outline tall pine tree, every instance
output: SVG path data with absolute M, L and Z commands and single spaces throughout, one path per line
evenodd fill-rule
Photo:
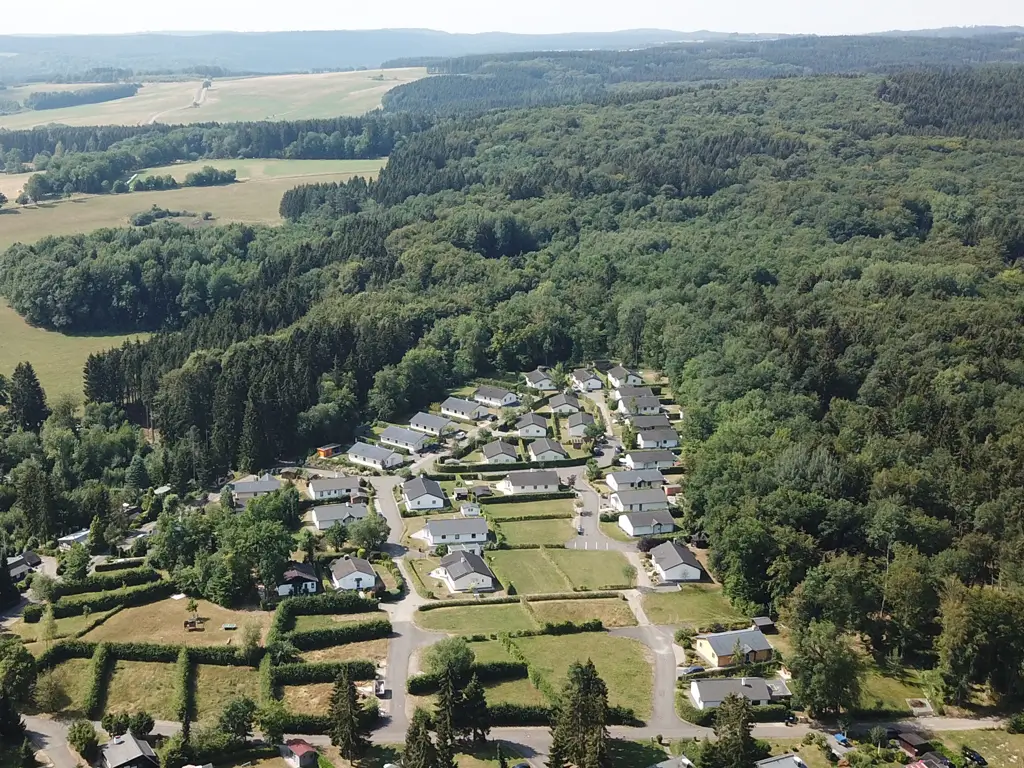
M 8 398 L 10 415 L 16 424 L 26 431 L 38 432 L 49 413 L 46 403 L 45 393 L 30 362 L 22 362 L 17 365 L 10 381 Z
M 490 728 L 489 721 L 490 717 L 484 689 L 475 673 L 462 693 L 462 699 L 456 711 L 456 726 L 461 738 L 469 740 L 478 745 L 486 743 Z
M 2 548 L 0 548 L 0 609 L 5 609 L 17 605 L 20 601 L 21 596 L 11 577 L 8 569 L 6 565 L 7 552 Z
M 575 661 L 569 668 L 552 731 L 553 742 L 549 758 L 549 768 L 562 768 L 568 763 L 578 768 L 598 768 L 606 763 L 607 719 L 607 686 L 599 676 L 591 659 L 585 665 Z
M 437 768 L 437 753 L 431 738 L 429 713 L 418 707 L 413 714 L 407 734 L 402 759 L 403 768 Z
M 336 680 L 330 701 L 330 735 L 332 744 L 338 748 L 342 757 L 350 761 L 359 757 L 368 745 L 368 741 L 364 732 L 356 688 L 347 667 L 343 667 Z
M 438 768 L 456 768 L 455 755 L 455 722 L 462 698 L 456 686 L 455 677 L 452 669 L 449 665 L 442 674 L 435 709 L 435 723 L 437 758 Z

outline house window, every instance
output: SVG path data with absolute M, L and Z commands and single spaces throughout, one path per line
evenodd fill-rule
M 455 540 L 459 540 L 461 535 L 457 534 L 454 536 Z

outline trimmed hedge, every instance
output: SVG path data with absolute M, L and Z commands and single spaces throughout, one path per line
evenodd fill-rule
M 188 647 L 180 647 L 175 664 L 175 673 L 178 689 L 178 699 L 176 715 L 179 722 L 191 722 L 194 718 L 196 711 L 195 668 Z
M 116 607 L 130 607 L 142 605 L 165 599 L 175 592 L 175 585 L 169 581 L 159 581 L 131 587 L 127 587 L 107 592 L 89 593 L 64 597 L 52 605 L 55 618 L 62 618 L 84 614 L 87 607 L 92 613 L 111 610 Z
M 73 638 L 77 639 L 82 637 L 92 630 L 101 625 L 121 611 L 124 610 L 124 606 L 118 606 L 106 613 L 102 613 L 92 620 L 84 627 L 72 635 Z
M 105 708 L 107 684 L 113 665 L 114 659 L 106 643 L 98 643 L 95 648 L 92 658 L 92 678 L 90 682 L 90 686 L 83 703 L 83 709 L 91 719 L 98 719 L 102 716 Z
M 520 661 L 495 661 L 484 663 L 474 663 L 471 667 L 471 676 L 476 675 L 481 683 L 487 683 L 528 678 L 529 674 L 527 664 Z M 408 677 L 406 688 L 409 695 L 427 695 L 436 692 L 440 686 L 440 675 L 424 673 Z
M 23 621 L 28 624 L 38 623 L 41 619 L 44 613 L 44 606 L 36 603 L 29 603 L 24 608 L 22 616 Z
M 502 504 L 523 503 L 527 503 L 533 501 L 538 501 L 553 500 L 575 498 L 577 494 L 573 491 L 557 491 L 553 492 L 530 494 L 517 494 L 509 496 L 502 496 L 488 497 L 480 502 L 483 508 Z
M 174 663 L 178 658 L 183 646 L 129 642 L 127 643 L 106 643 L 115 659 L 125 661 L 145 662 Z
M 36 659 L 36 667 L 39 672 L 52 668 L 69 659 L 86 659 L 93 656 L 97 644 L 74 639 L 58 641 Z
M 572 519 L 575 515 L 571 513 L 548 513 L 541 515 L 522 515 L 506 517 L 496 517 L 491 512 L 492 520 L 497 524 L 519 522 L 541 520 L 568 519 Z
M 500 471 L 515 471 L 533 469 L 547 469 L 580 466 L 585 466 L 590 457 L 579 457 L 551 461 L 535 462 L 518 461 L 499 465 L 484 463 L 442 465 L 438 467 L 438 473 L 445 476 L 449 475 L 479 472 L 494 472 L 496 466 L 500 466 Z
M 94 568 L 94 573 L 101 573 L 136 568 L 145 564 L 145 558 L 128 558 L 123 560 L 100 563 L 97 563 Z
M 284 732 L 288 734 L 317 735 L 330 733 L 331 728 L 331 721 L 328 715 L 312 715 L 289 712 L 283 719 Z M 375 727 L 379 722 L 381 715 L 378 707 L 369 708 L 363 707 L 360 711 L 361 724 L 368 729 Z
M 136 568 L 116 571 L 112 573 L 100 573 L 91 575 L 80 581 L 61 581 L 54 584 L 53 589 L 52 599 L 57 600 L 66 596 L 97 592 L 104 592 L 159 581 L 160 577 L 156 571 L 149 567 Z
M 308 651 L 385 637 L 392 633 L 392 623 L 386 618 L 379 618 L 365 622 L 345 624 L 337 627 L 316 629 L 303 632 L 294 632 L 289 635 L 289 640 L 299 651 Z
M 418 607 L 418 612 L 426 612 L 443 608 L 518 603 L 523 599 L 519 596 L 500 596 L 488 598 L 439 601 L 425 604 Z M 625 599 L 622 595 L 617 592 L 604 590 L 597 591 L 556 593 L 531 595 L 526 598 L 527 602 L 539 602 L 561 600 L 580 600 L 610 598 Z
M 672 466 L 661 470 L 662 475 L 666 475 L 670 476 L 679 475 L 685 474 L 686 468 L 681 466 Z
M 221 666 L 251 667 L 260 663 L 265 652 L 265 648 L 258 648 L 252 663 L 244 658 L 240 647 L 220 646 L 197 646 L 190 648 L 190 654 L 194 663 Z
M 508 703 L 488 704 L 488 711 L 491 727 L 510 726 L 547 726 L 551 724 L 554 714 L 554 709 L 548 706 L 538 705 L 524 705 Z
M 374 611 L 377 609 L 377 601 L 364 599 L 354 592 L 335 592 L 318 595 L 286 597 L 277 606 L 267 639 L 267 645 L 294 630 L 296 617 L 302 615 L 321 615 L 359 613 Z
M 716 719 L 717 709 L 711 709 L 699 710 L 693 706 L 685 692 L 677 694 L 677 712 L 681 719 L 705 727 L 712 727 Z M 783 704 L 771 704 L 751 707 L 752 722 L 781 722 L 790 712 L 789 707 Z
M 271 668 L 272 679 L 275 686 L 288 685 L 303 685 L 319 683 L 333 683 L 341 672 L 342 668 L 347 668 L 350 676 L 353 680 L 373 680 L 376 675 L 376 668 L 373 662 L 366 660 L 355 660 L 346 662 L 322 662 L 286 664 Z
M 502 597 L 483 598 L 476 600 L 471 599 L 453 600 L 429 603 L 419 606 L 417 610 L 420 612 L 426 612 L 442 608 L 456 607 L 478 605 L 489 605 L 515 603 L 520 603 L 520 598 L 516 596 L 506 596 Z
M 277 698 L 273 677 L 273 669 L 270 656 L 266 654 L 260 662 L 258 673 L 259 681 L 260 699 L 262 703 L 267 704 Z

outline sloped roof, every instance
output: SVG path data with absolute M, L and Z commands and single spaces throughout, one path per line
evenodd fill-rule
M 533 486 L 538 485 L 553 485 L 557 486 L 559 482 L 558 474 L 553 470 L 526 470 L 524 471 L 510 472 L 506 477 L 513 486 L 518 487 L 529 485 Z
M 620 486 L 632 486 L 641 483 L 663 484 L 666 480 L 659 470 L 655 469 L 646 469 L 644 470 L 634 470 L 613 472 L 608 474 L 607 478 L 611 478 L 615 480 L 616 484 Z
M 474 402 L 460 398 L 453 397 L 449 397 L 442 403 L 441 408 L 447 410 L 457 413 L 476 413 L 481 407 L 479 403 Z
M 600 381 L 599 377 L 597 376 L 595 372 L 589 369 L 576 369 L 571 373 L 572 378 L 580 382 L 592 380 L 596 380 Z
M 522 416 L 519 420 L 516 425 L 517 428 L 522 428 L 529 425 L 537 426 L 546 429 L 547 427 L 547 419 L 536 413 L 531 412 Z
M 652 527 L 655 525 L 669 525 L 674 526 L 674 520 L 668 510 L 658 510 L 660 511 L 632 512 L 624 513 L 619 517 L 624 517 L 629 520 L 633 528 L 644 527 Z
M 580 426 L 588 426 L 591 424 L 595 423 L 595 419 L 591 414 L 581 411 L 581 412 L 570 415 L 567 420 L 567 424 L 569 428 Z
M 313 511 L 318 521 L 326 523 L 349 518 L 362 519 L 368 515 L 368 507 L 364 504 L 331 504 L 314 507 Z
M 418 426 L 438 431 L 443 431 L 453 424 L 451 420 L 445 417 L 429 413 L 421 412 L 415 415 L 410 421 L 410 425 L 414 427 Z
M 444 499 L 445 497 L 442 489 L 438 482 L 422 475 L 405 482 L 402 487 L 404 495 L 411 499 L 429 495 Z
M 617 491 L 613 494 L 625 505 L 638 504 L 650 504 L 663 503 L 667 504 L 667 498 L 664 492 L 661 488 L 644 488 L 646 489 L 626 490 Z
M 516 448 L 510 444 L 501 440 L 497 440 L 483 446 L 482 451 L 483 456 L 489 459 L 501 455 L 509 456 L 514 458 L 518 458 L 518 454 Z
M 690 549 L 674 541 L 667 541 L 651 549 L 650 554 L 655 563 L 664 570 L 683 565 L 701 569 L 700 563 Z
M 628 420 L 634 428 L 638 430 L 645 430 L 662 427 L 671 427 L 671 422 L 667 414 L 661 413 L 650 415 L 632 415 Z
M 676 457 L 672 452 L 666 449 L 653 449 L 649 450 L 631 450 L 625 456 L 635 463 L 644 463 L 653 461 L 660 462 L 664 461 L 675 462 Z
M 501 401 L 513 392 L 501 387 L 486 385 L 481 385 L 474 391 L 474 397 L 479 397 L 491 400 L 496 400 Z
M 488 525 L 486 519 L 479 517 L 456 517 L 458 518 L 430 519 L 425 526 L 431 538 L 437 538 L 442 535 L 450 536 L 455 535 L 486 535 L 488 531 Z
M 620 387 L 616 391 L 621 399 L 640 397 L 653 397 L 653 390 L 647 386 L 639 386 L 625 385 Z
M 340 476 L 335 478 L 320 478 L 309 481 L 308 485 L 314 492 L 321 491 L 333 491 L 337 490 L 356 491 L 360 489 L 360 481 L 358 477 L 348 476 Z
M 624 379 L 627 375 L 632 374 L 639 377 L 639 373 L 631 369 L 628 369 L 622 366 L 615 366 L 608 371 L 608 375 L 620 380 Z
M 470 574 L 487 576 L 494 580 L 494 574 L 483 559 L 474 553 L 466 551 L 451 552 L 440 560 L 440 566 L 445 569 L 452 581 Z
M 528 381 L 535 384 L 540 382 L 546 379 L 550 381 L 551 377 L 550 374 L 538 368 L 538 369 L 526 373 L 525 376 Z
M 335 560 L 331 562 L 330 567 L 332 574 L 337 580 L 353 573 L 358 573 L 376 578 L 376 574 L 368 560 L 356 557 L 347 556 Z
M 675 430 L 669 427 L 662 427 L 660 428 L 653 428 L 640 431 L 637 437 L 642 438 L 648 441 L 655 441 L 660 442 L 670 440 L 679 440 L 679 435 Z
M 319 581 L 312 564 L 302 563 L 295 561 L 290 561 L 286 564 L 283 576 L 283 581 L 288 582 L 297 579 L 308 581 Z
M 693 681 L 692 685 L 696 687 L 702 700 L 709 701 L 720 701 L 731 695 L 736 695 L 752 701 L 765 701 L 771 699 L 770 691 L 765 680 L 761 678 L 723 678 L 719 679 L 706 679 Z
M 280 480 L 269 475 L 265 475 L 255 480 L 238 481 L 232 484 L 232 488 L 235 492 L 246 493 L 259 493 L 272 492 L 280 489 L 283 485 Z
M 157 760 L 154 751 L 146 741 L 136 738 L 132 733 L 126 733 L 109 741 L 101 747 L 106 765 L 115 768 L 135 762 L 142 758 L 146 758 L 155 764 Z
M 734 649 L 738 643 L 743 653 L 772 650 L 772 646 L 760 630 L 756 628 L 748 628 L 746 629 L 697 635 L 696 637 L 705 639 L 718 656 L 731 656 Z
M 383 463 L 392 457 L 401 456 L 391 449 L 366 443 L 360 441 L 355 443 L 348 449 L 347 453 L 356 457 Z
M 530 451 L 535 455 L 548 451 L 556 452 L 563 456 L 567 456 L 567 453 L 561 444 L 549 438 L 541 438 L 531 442 L 529 446 Z
M 380 435 L 380 440 L 387 440 L 400 443 L 407 443 L 415 445 L 420 445 L 426 442 L 429 438 L 423 433 L 402 427 L 392 425 L 384 429 Z
M 554 396 L 550 399 L 549 403 L 552 409 L 565 405 L 571 406 L 578 409 L 581 408 L 580 401 L 574 395 L 562 393 Z

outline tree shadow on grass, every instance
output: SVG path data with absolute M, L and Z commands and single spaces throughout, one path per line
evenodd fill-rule
M 609 764 L 621 768 L 647 768 L 667 759 L 667 754 L 664 749 L 651 742 L 635 742 L 617 739 L 611 739 L 607 742 L 608 760 Z

